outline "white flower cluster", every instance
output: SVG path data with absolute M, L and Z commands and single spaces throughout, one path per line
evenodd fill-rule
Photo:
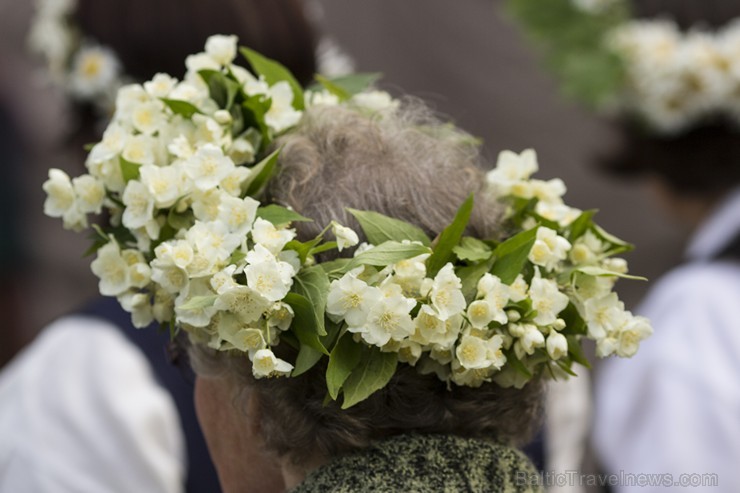
M 572 0 L 573 5 L 579 9 L 590 14 L 599 14 L 604 12 L 614 5 L 625 0 Z
M 524 348 L 531 350 L 530 340 L 546 347 L 551 358 L 556 359 L 550 348 L 561 348 L 566 340 L 556 336 L 553 343 L 549 340 L 564 323 L 556 317 L 571 302 L 587 325 L 587 337 L 597 342 L 597 356 L 604 357 L 614 354 L 623 357 L 630 357 L 636 353 L 640 341 L 653 332 L 648 320 L 625 310 L 624 305 L 612 290 L 616 279 L 627 274 L 627 263 L 621 258 L 611 258 L 612 238 L 599 236 L 599 230 L 587 229 L 571 243 L 566 237 L 581 212 L 564 204 L 561 197 L 566 191 L 563 182 L 557 179 L 545 182 L 529 178 L 539 168 L 534 150 L 526 150 L 518 155 L 509 151 L 502 152 L 496 168 L 488 173 L 488 181 L 494 194 L 500 199 L 537 199 L 533 215 L 523 219 L 524 225 L 541 224 L 543 219 L 552 222 L 552 228 L 541 225 L 527 259 L 535 266 L 535 272 L 528 287 L 524 284 L 520 291 L 528 293 L 532 307 L 538 314 L 531 320 L 538 329 L 539 335 L 530 327 Z M 528 332 L 520 330 L 521 321 L 510 335 L 524 337 Z M 523 280 L 519 277 L 512 287 Z M 515 347 L 518 356 L 522 351 Z
M 32 50 L 44 58 L 52 81 L 59 85 L 74 98 L 94 104 L 103 114 L 108 115 L 112 112 L 115 92 L 124 83 L 121 64 L 113 51 L 89 39 L 83 39 L 77 28 L 72 22 L 72 15 L 77 5 L 76 0 L 36 0 L 34 17 L 31 24 L 29 43 Z
M 676 133 L 707 116 L 722 114 L 736 119 L 740 118 L 740 96 L 737 89 L 740 84 L 740 21 L 734 22 L 714 33 L 696 29 L 683 34 L 675 23 L 667 20 L 651 21 L 640 20 L 630 22 L 618 28 L 608 36 L 608 44 L 625 62 L 629 84 L 623 101 L 626 107 L 644 118 L 650 126 L 663 133 Z

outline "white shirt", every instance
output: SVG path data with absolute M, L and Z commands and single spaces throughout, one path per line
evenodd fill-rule
M 170 395 L 156 383 L 148 362 L 138 349 L 106 321 L 91 317 L 71 316 L 59 320 L 44 330 L 39 337 L 0 373 L 0 493 L 174 493 L 183 491 L 185 468 L 185 445 L 175 404 Z
M 621 486 L 614 487 L 614 492 L 691 491 L 740 492 L 740 328 L 740 264 L 726 261 L 710 261 L 740 230 L 740 189 L 731 194 L 698 230 L 686 251 L 692 262 L 673 270 L 655 285 L 644 302 L 640 312 L 652 320 L 654 335 L 643 342 L 637 354 L 630 360 L 611 359 L 604 362 L 597 376 L 594 445 L 607 473 L 620 475 Z M 674 486 L 682 480 L 709 481 L 718 480 L 717 489 L 707 485 L 691 488 Z M 642 481 L 660 481 L 663 486 L 630 486 L 640 480 L 635 473 L 667 475 L 646 477 Z M 683 478 L 681 474 L 699 474 Z

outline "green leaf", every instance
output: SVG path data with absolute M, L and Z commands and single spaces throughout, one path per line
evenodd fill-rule
M 274 204 L 259 207 L 257 210 L 256 216 L 270 222 L 274 225 L 277 226 L 294 222 L 312 222 L 313 220 L 285 207 Z
M 456 271 L 456 275 L 461 279 L 462 285 L 462 292 L 468 304 L 474 300 L 477 293 L 477 286 L 479 281 L 485 273 L 489 272 L 491 267 L 491 262 L 483 262 L 459 268 Z
M 329 288 L 329 280 L 325 271 L 318 265 L 313 266 L 302 270 L 294 277 L 293 291 L 301 295 L 307 299 L 312 306 L 315 318 L 316 329 L 319 335 L 327 335 L 324 317 L 325 310 Z
M 579 272 L 588 275 L 592 276 L 605 277 L 617 277 L 634 280 L 647 281 L 647 278 L 639 276 L 630 275 L 612 271 L 600 267 L 594 266 L 582 266 L 574 269 L 575 272 Z
M 265 121 L 265 114 L 269 109 L 272 101 L 262 95 L 255 95 L 242 102 L 242 113 L 244 125 L 258 130 L 259 140 L 259 145 L 254 148 L 259 152 L 267 148 L 271 144 L 270 131 Z
M 558 314 L 559 318 L 562 318 L 565 323 L 565 327 L 561 332 L 565 335 L 585 335 L 587 332 L 587 326 L 577 309 L 573 303 L 569 303 L 565 309 Z
M 591 365 L 586 356 L 577 337 L 573 335 L 565 335 L 568 342 L 568 353 L 572 360 L 580 364 L 586 368 L 591 370 Z
M 180 115 L 189 120 L 195 114 L 200 114 L 202 113 L 196 106 L 191 103 L 186 101 L 162 98 L 162 102 L 175 114 Z
M 119 156 L 119 163 L 124 181 L 127 183 L 131 180 L 139 179 L 140 175 L 140 170 L 141 164 L 131 162 L 127 160 L 122 156 Z
M 474 262 L 479 262 L 490 259 L 493 253 L 491 248 L 484 242 L 478 239 L 471 237 L 463 237 L 460 245 L 453 248 L 453 251 L 460 260 Z
M 208 86 L 210 96 L 218 105 L 221 109 L 230 109 L 234 103 L 235 99 L 241 88 L 239 83 L 231 79 L 221 72 L 216 70 L 205 69 L 207 70 L 200 70 L 198 73 Z
M 193 226 L 195 220 L 193 211 L 189 208 L 182 212 L 178 213 L 176 210 L 176 206 L 173 206 L 168 213 L 167 222 L 170 226 L 176 230 L 186 229 L 186 230 Z
M 341 409 L 347 409 L 364 400 L 376 391 L 385 387 L 395 372 L 398 362 L 397 354 L 393 352 L 384 353 L 375 347 L 363 346 L 363 353 L 360 361 L 344 382 L 343 389 L 344 399 Z
M 494 251 L 495 260 L 491 272 L 494 275 L 500 278 L 504 284 L 510 285 L 522 271 L 528 257 L 530 251 L 536 239 L 537 227 L 523 231 L 501 243 Z
M 593 224 L 592 218 L 598 210 L 593 209 L 582 212 L 580 216 L 576 220 L 572 222 L 569 228 L 570 230 L 568 237 L 568 240 L 572 243 L 586 232 Z
M 326 374 L 327 385 L 329 394 L 333 400 L 337 399 L 340 389 L 351 373 L 359 365 L 363 352 L 363 345 L 354 341 L 351 333 L 346 333 L 341 335 L 337 343 L 331 352 Z
M 330 355 L 319 339 L 319 331 L 316 322 L 317 318 L 316 309 L 307 298 L 294 292 L 289 292 L 283 300 L 290 305 L 294 312 L 294 318 L 291 327 L 292 331 L 296 336 L 302 345 L 306 345 L 326 355 Z
M 278 156 L 281 149 L 277 149 L 252 168 L 251 167 L 252 172 L 249 178 L 241 185 L 246 188 L 246 196 L 254 196 L 258 194 L 275 172 Z
M 304 344 L 300 344 L 299 352 L 298 353 L 291 376 L 295 377 L 308 371 L 315 366 L 324 354 L 310 346 Z
M 524 363 L 516 357 L 516 355 L 512 349 L 510 349 L 503 352 L 507 359 L 506 363 L 518 373 L 524 376 L 528 379 L 532 378 L 533 375 Z
M 215 302 L 219 295 L 207 295 L 205 296 L 196 296 L 192 297 L 189 301 L 179 306 L 179 308 L 183 310 L 198 310 L 212 306 Z
M 92 242 L 91 246 L 84 252 L 83 257 L 89 256 L 95 253 L 106 244 L 110 241 L 110 237 L 104 232 L 100 226 L 96 224 L 91 225 L 92 230 L 91 235 L 90 233 L 89 238 Z
M 293 107 L 298 110 L 303 110 L 305 106 L 302 88 L 291 72 L 284 66 L 278 62 L 270 59 L 249 48 L 243 47 L 240 50 L 242 54 L 249 62 L 253 69 L 258 75 L 262 75 L 269 85 L 273 85 L 278 82 L 283 81 L 287 81 L 294 93 Z
M 320 85 L 330 93 L 338 97 L 340 101 L 345 101 L 351 98 L 352 95 L 342 87 L 336 84 L 326 77 L 320 74 L 316 74 L 315 77 L 316 81 L 320 83 Z
M 404 244 L 399 242 L 391 241 L 387 241 L 364 252 L 355 257 L 344 267 L 343 271 L 346 272 L 355 268 L 361 265 L 366 265 L 382 267 L 424 254 L 430 253 L 430 249 L 422 245 L 411 243 Z
M 427 260 L 427 277 L 434 277 L 442 267 L 449 262 L 454 262 L 454 257 L 453 250 L 460 242 L 467 225 L 474 206 L 474 198 L 472 193 L 463 203 L 458 210 L 454 219 L 451 224 L 446 227 L 435 241 L 432 254 Z
M 418 241 L 426 246 L 430 246 L 430 240 L 423 230 L 413 225 L 401 220 L 389 217 L 379 213 L 371 211 L 364 211 L 348 208 L 347 210 L 356 218 L 363 230 L 369 242 L 374 245 L 378 245 L 387 241 L 400 241 L 405 240 L 414 241 Z
M 603 240 L 611 244 L 612 248 L 608 250 L 612 254 L 624 252 L 633 250 L 634 246 L 624 241 L 609 233 L 602 228 L 596 224 L 594 224 L 593 227 L 595 233 Z

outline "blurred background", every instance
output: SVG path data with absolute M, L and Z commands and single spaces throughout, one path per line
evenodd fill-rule
M 333 37 L 354 60 L 358 71 L 383 72 L 382 88 L 420 97 L 471 133 L 481 137 L 491 166 L 499 150 L 535 148 L 539 156 L 541 178 L 561 177 L 569 186 L 566 202 L 578 208 L 599 208 L 598 221 L 610 232 L 639 246 L 627 256 L 632 272 L 654 279 L 680 260 L 685 233 L 655 206 L 643 184 L 619 182 L 600 173 L 592 164 L 594 157 L 614 146 L 615 134 L 607 124 L 558 95 L 555 81 L 541 69 L 535 53 L 503 9 L 503 0 L 406 0 L 402 2 L 369 2 L 362 0 L 318 0 L 312 8 L 322 11 L 319 29 Z M 89 268 L 90 259 L 80 257 L 88 245 L 85 236 L 62 230 L 61 221 L 43 216 L 44 193 L 40 190 L 49 167 L 59 167 L 80 175 L 82 164 L 54 151 L 65 130 L 65 103 L 61 95 L 37 83 L 35 62 L 26 54 L 26 39 L 31 6 L 26 0 L 0 0 L 0 280 L 1 288 L 0 367 L 49 321 L 71 310 L 97 293 L 96 281 Z M 636 306 L 649 283 L 630 282 L 618 287 L 628 307 Z

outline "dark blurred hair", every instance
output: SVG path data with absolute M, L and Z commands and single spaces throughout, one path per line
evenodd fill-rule
M 149 80 L 157 73 L 163 72 L 179 78 L 185 73 L 185 60 L 188 55 L 203 51 L 206 39 L 212 34 L 236 34 L 240 45 L 249 47 L 284 64 L 304 85 L 310 82 L 316 70 L 315 50 L 317 37 L 307 19 L 302 0 L 79 0 L 75 16 L 83 35 L 113 49 L 122 62 L 124 73 L 138 82 Z M 99 118 L 90 107 L 79 107 L 80 129 L 74 140 L 88 142 L 98 138 L 95 126 L 99 124 Z
M 618 121 L 617 125 L 622 134 L 621 146 L 617 151 L 599 159 L 600 164 L 608 171 L 621 176 L 656 175 L 678 193 L 700 197 L 715 198 L 740 183 L 740 129 L 737 124 L 728 120 L 717 118 L 700 124 L 678 135 L 662 136 L 647 132 L 630 121 Z M 632 0 L 635 17 L 650 19 L 659 18 L 672 19 L 684 30 L 694 28 L 719 29 L 740 16 L 740 0 Z

